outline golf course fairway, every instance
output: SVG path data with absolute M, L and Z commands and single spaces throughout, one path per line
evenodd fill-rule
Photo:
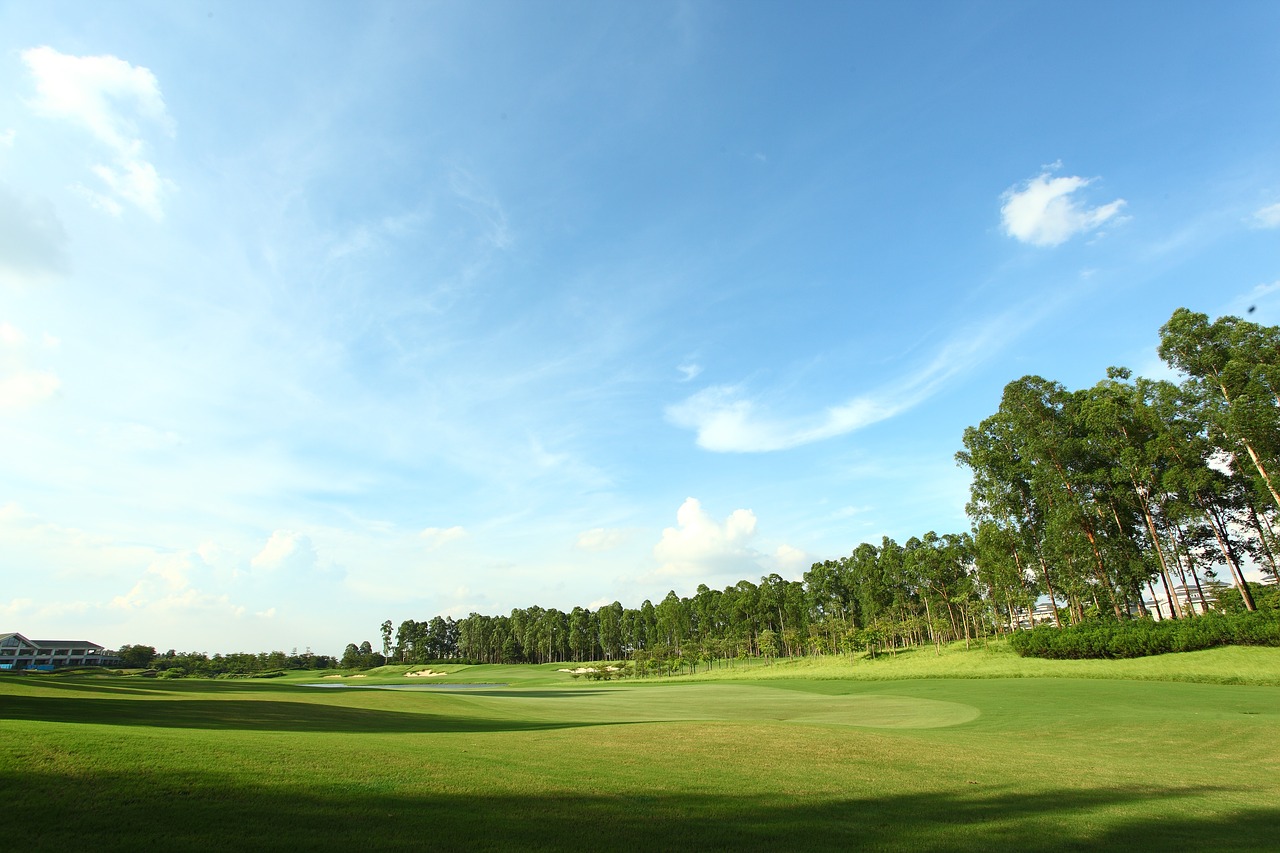
M 949 654 L 933 662 L 879 667 L 847 662 L 729 671 L 673 680 L 588 682 L 548 667 L 447 667 L 446 681 L 499 683 L 505 686 L 447 690 L 318 689 L 314 672 L 270 680 L 164 680 L 122 676 L 10 676 L 0 679 L 0 788 L 12 805 L 5 845 L 14 850 L 410 850 L 414 849 L 533 850 L 945 850 L 1275 849 L 1280 823 L 1280 658 L 1275 649 L 1224 649 L 1164 658 L 1146 674 L 1130 662 L 1123 678 L 1083 677 L 1077 669 L 981 652 Z M 404 684 L 404 667 L 373 670 L 361 686 Z M 1194 673 L 1215 671 L 1215 663 L 1246 683 L 1206 683 Z M 1186 658 L 1185 680 L 1166 680 L 1176 657 Z M 927 677 L 949 669 L 967 672 L 965 678 Z M 979 677 L 986 654 L 995 677 Z

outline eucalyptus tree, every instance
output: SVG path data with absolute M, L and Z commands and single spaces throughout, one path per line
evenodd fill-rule
M 841 638 L 853 621 L 856 607 L 849 581 L 850 575 L 846 567 L 848 557 L 840 560 L 829 560 L 813 564 L 803 577 L 810 628 L 811 646 L 834 653 L 838 652 Z
M 1174 533 L 1166 512 L 1173 496 L 1165 489 L 1170 480 L 1165 476 L 1177 463 L 1166 437 L 1166 425 L 1147 399 L 1149 386 L 1143 382 L 1130 383 L 1130 370 L 1108 367 L 1107 379 L 1077 393 L 1082 424 L 1102 475 L 1094 500 L 1105 505 L 1113 521 L 1118 586 L 1141 601 L 1141 587 L 1147 580 L 1138 529 L 1144 530 L 1146 543 L 1155 557 L 1173 614 L 1183 616 L 1182 604 L 1173 592 L 1172 571 L 1178 571 Z
M 1057 609 L 1059 592 L 1055 587 L 1054 576 L 1044 550 L 1047 508 L 1051 503 L 1035 488 L 1043 478 L 1037 478 L 1036 460 L 1027 454 L 1017 421 L 1003 402 L 1001 408 L 978 426 L 966 428 L 963 435 L 964 450 L 956 454 L 957 463 L 970 469 L 972 477 L 967 513 L 976 526 L 988 528 L 983 538 L 982 559 L 992 559 L 997 529 L 1003 534 L 999 538 L 1001 548 L 1007 549 L 1016 569 L 1015 574 L 1024 578 L 1028 572 L 1038 576 L 1039 585 L 1052 602 L 1055 624 L 1062 626 Z
M 1211 438 L 1211 425 L 1203 418 L 1197 390 L 1188 384 L 1178 386 L 1169 382 L 1138 379 L 1138 385 L 1143 389 L 1161 427 L 1161 442 L 1171 461 L 1162 475 L 1166 492 L 1176 496 L 1176 506 L 1193 540 L 1212 537 L 1248 609 L 1256 609 L 1242 572 L 1239 559 L 1241 547 L 1234 531 L 1248 529 L 1244 523 L 1248 516 L 1250 495 L 1249 480 L 1238 473 L 1238 458 L 1217 448 Z M 1207 607 L 1194 564 L 1191 568 L 1203 605 Z M 1190 555 L 1192 549 L 1183 548 Z
M 1020 613 L 1031 614 L 1040 591 L 1028 574 L 1019 553 L 1018 532 L 1013 528 L 1003 527 L 991 520 L 977 520 L 973 540 L 975 570 L 987 593 L 985 600 L 995 623 L 1013 631 L 1018 627 Z
M 382 648 L 383 652 L 384 664 L 388 663 L 392 647 L 392 641 L 393 625 L 392 621 L 388 619 L 383 622 L 381 626 L 381 634 L 383 642 Z
M 1231 453 L 1238 449 L 1245 453 L 1274 504 L 1280 509 L 1280 485 L 1274 476 L 1280 459 L 1280 327 L 1266 327 L 1227 315 L 1211 323 L 1206 315 L 1178 308 L 1160 331 L 1159 355 L 1167 363 L 1190 377 L 1188 383 L 1199 400 L 1204 421 L 1219 435 L 1224 449 Z
M 595 646 L 596 633 L 594 629 L 591 611 L 576 605 L 569 614 L 568 637 L 568 646 L 576 662 L 592 659 Z
M 620 602 L 616 601 L 611 604 L 600 608 L 597 612 L 598 636 L 598 642 L 606 660 L 620 659 L 623 654 L 623 631 L 624 609 Z
M 1096 486 L 1093 463 L 1077 399 L 1058 383 L 1035 376 L 1027 376 L 1006 386 L 1000 408 L 1007 411 L 1013 423 L 1015 439 L 1020 442 L 1024 457 L 1032 463 L 1031 488 L 1039 493 L 1060 529 L 1077 529 L 1087 542 L 1090 559 L 1088 571 L 1096 582 L 1095 593 L 1105 590 L 1105 599 L 1118 619 L 1122 617 L 1114 577 L 1104 556 L 1105 547 L 1100 530 L 1106 523 L 1105 511 L 1093 498 L 1091 486 Z
M 655 608 L 657 635 L 659 642 L 669 647 L 677 657 L 682 649 L 682 644 L 692 635 L 692 618 L 688 601 L 680 597 L 672 590 Z

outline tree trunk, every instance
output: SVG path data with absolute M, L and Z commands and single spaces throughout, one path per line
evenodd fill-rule
M 1156 592 L 1149 579 L 1147 580 L 1147 586 L 1152 598 L 1154 604 L 1156 608 L 1157 617 L 1161 620 L 1163 620 L 1164 616 L 1160 606 Z
M 1048 594 L 1050 598 L 1051 607 L 1056 628 L 1061 628 L 1062 626 L 1060 617 L 1057 606 L 1056 595 L 1053 588 L 1047 563 L 1041 554 L 1038 558 L 1041 566 Z M 1034 612 L 1029 615 L 1034 628 Z
M 1139 500 L 1139 504 L 1161 566 L 1161 570 L 1167 592 L 1170 592 L 1171 585 L 1168 564 L 1161 546 L 1159 536 L 1145 495 L 1131 476 L 1135 492 Z M 1178 619 L 1185 616 L 1180 603 L 1175 596 L 1170 596 L 1171 611 Z
M 1176 551 L 1175 556 L 1185 562 L 1187 569 L 1191 574 L 1201 606 L 1201 614 L 1209 612 L 1209 606 L 1200 583 L 1194 560 L 1191 554 L 1190 549 L 1186 547 L 1184 536 L 1179 525 L 1173 523 L 1171 530 Z
M 1275 555 L 1270 546 L 1269 540 L 1273 537 L 1273 531 L 1270 531 L 1270 524 L 1266 525 L 1269 530 L 1263 531 L 1263 521 L 1251 504 L 1248 506 L 1251 523 L 1258 535 L 1263 552 L 1267 562 L 1267 567 L 1275 580 L 1280 585 L 1280 572 Z
M 1270 477 L 1259 455 L 1248 440 L 1241 436 L 1239 440 L 1265 483 L 1267 488 L 1278 508 L 1280 508 L 1280 496 Z M 1230 407 L 1232 400 L 1220 377 L 1215 376 L 1224 399 Z

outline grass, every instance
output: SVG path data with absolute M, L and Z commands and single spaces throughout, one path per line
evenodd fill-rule
M 6 825 L 7 847 L 26 850 L 409 849 L 547 850 L 806 849 L 966 850 L 1151 849 L 1257 850 L 1273 848 L 1280 789 L 1280 656 L 1272 649 L 1223 649 L 1131 661 L 1024 661 L 998 648 L 933 650 L 874 661 L 816 661 L 724 670 L 681 679 L 591 683 L 547 667 L 433 667 L 454 682 L 500 682 L 507 686 L 473 691 L 320 690 L 303 686 L 315 672 L 266 681 L 24 676 L 0 678 L 0 790 L 16 807 Z M 403 668 L 388 667 L 358 683 L 407 683 Z

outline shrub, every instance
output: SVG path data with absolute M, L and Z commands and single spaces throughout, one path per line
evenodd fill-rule
M 1124 622 L 1109 620 L 1092 620 L 1061 629 L 1046 625 L 1013 634 L 1009 644 L 1019 656 L 1055 659 L 1107 658 L 1130 658 L 1175 652 L 1192 651 L 1225 645 L 1251 645 L 1280 646 L 1280 614 L 1272 610 L 1260 610 L 1255 612 L 1211 613 L 1187 619 L 1155 621 L 1147 617 Z

